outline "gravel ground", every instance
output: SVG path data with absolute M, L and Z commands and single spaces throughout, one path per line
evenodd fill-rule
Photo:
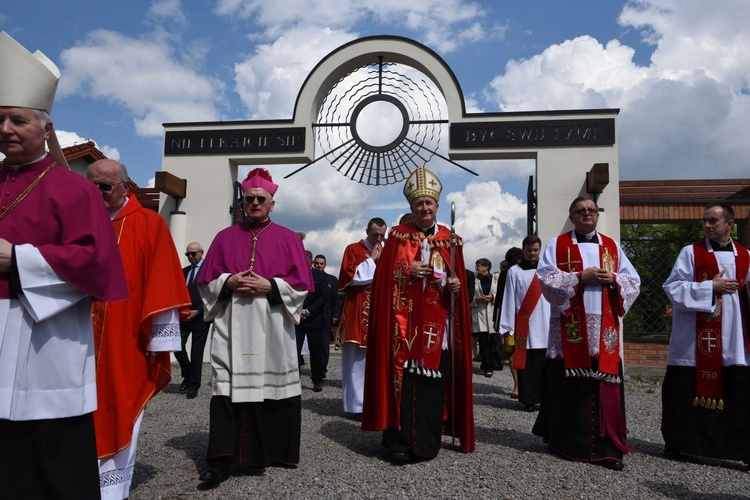
M 750 498 L 750 474 L 743 472 L 739 462 L 709 460 L 695 457 L 688 461 L 669 461 L 662 458 L 663 442 L 660 431 L 660 382 L 630 378 L 626 382 L 626 401 L 630 443 L 636 452 L 625 457 L 625 471 L 615 472 L 588 464 L 565 461 L 550 454 L 541 439 L 530 433 L 536 414 L 523 411 L 519 403 L 509 398 L 512 382 L 508 368 L 486 379 L 474 363 L 474 389 L 477 450 L 469 455 L 461 453 L 444 437 L 441 453 L 432 461 L 395 466 L 387 461 L 380 445 L 380 433 L 361 432 L 359 423 L 343 414 L 341 399 L 340 354 L 332 351 L 324 391 L 313 393 L 308 364 L 302 367 L 302 436 L 300 465 L 297 469 L 271 468 L 259 473 L 235 467 L 227 481 L 210 490 L 199 489 L 198 474 L 203 466 L 208 437 L 208 416 L 210 389 L 205 382 L 197 399 L 188 400 L 178 392 L 179 376 L 148 406 L 141 431 L 131 494 L 131 499 L 172 498 L 506 498 L 632 498 L 729 499 Z M 204 380 L 210 380 L 210 365 L 204 365 Z M 173 373 L 180 374 L 175 363 Z

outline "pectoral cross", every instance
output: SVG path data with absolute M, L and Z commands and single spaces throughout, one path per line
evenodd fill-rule
M 560 266 L 567 265 L 568 269 L 567 272 L 572 272 L 573 265 L 576 264 L 581 264 L 581 261 L 571 261 L 571 252 L 570 248 L 567 248 L 567 262 L 562 262 L 559 264 Z

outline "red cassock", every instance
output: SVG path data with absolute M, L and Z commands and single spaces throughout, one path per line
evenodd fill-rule
M 149 362 L 146 351 L 151 332 L 151 322 L 154 315 L 172 309 L 187 309 L 191 304 L 180 262 L 167 225 L 158 213 L 143 208 L 134 195 L 129 194 L 129 201 L 113 221 L 128 285 L 130 296 L 128 301 L 95 303 L 92 310 L 96 353 L 98 408 L 94 413 L 98 455 L 100 459 L 113 456 L 131 443 L 134 423 L 148 401 L 170 382 L 170 352 L 158 353 L 154 362 Z
M 363 430 L 375 431 L 400 427 L 400 390 L 405 362 L 415 362 L 435 371 L 435 356 L 451 356 L 451 350 L 441 351 L 446 315 L 450 307 L 450 295 L 441 287 L 428 285 L 423 291 L 422 280 L 413 281 L 409 277 L 411 262 L 422 259 L 420 245 L 424 235 L 420 236 L 412 222 L 392 228 L 378 263 L 373 284 L 370 329 L 368 342 L 362 425 Z M 448 362 L 443 414 L 443 435 L 450 435 L 454 425 L 463 453 L 475 450 L 475 432 L 473 412 L 471 317 L 466 293 L 458 293 L 455 298 L 454 332 L 455 371 Z M 439 254 L 447 270 L 450 266 L 450 230 L 439 225 L 437 233 L 427 238 L 435 255 Z M 464 287 L 466 274 L 461 241 L 459 237 L 455 250 L 455 273 Z M 436 354 L 434 334 L 437 330 L 439 334 Z

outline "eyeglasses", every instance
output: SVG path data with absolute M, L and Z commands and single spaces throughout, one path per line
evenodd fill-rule
M 263 205 L 267 200 L 268 199 L 264 196 L 253 196 L 247 195 L 249 196 L 245 196 L 244 201 L 249 204 L 252 204 L 257 199 L 258 204 Z
M 574 211 L 575 214 L 580 215 L 587 215 L 585 214 L 597 215 L 598 213 L 598 209 L 594 209 L 588 208 L 589 209 L 583 208 L 582 209 L 578 209 Z
M 121 184 L 123 184 L 128 181 L 121 181 L 117 183 L 113 184 L 105 183 L 101 183 L 94 181 L 92 181 L 95 186 L 97 186 L 98 189 L 103 192 L 108 192 L 110 191 L 115 187 Z
M 709 219 L 702 219 L 701 222 L 702 225 L 714 226 L 720 224 L 718 223 L 727 222 L 727 220 L 721 220 L 713 218 Z
M 185 252 L 185 256 L 190 257 L 194 257 L 198 254 L 204 252 L 201 250 L 199 251 L 189 251 Z

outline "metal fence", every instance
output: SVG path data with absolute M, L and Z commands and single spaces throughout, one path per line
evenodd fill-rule
M 623 250 L 635 267 L 641 279 L 641 289 L 639 297 L 624 319 L 623 332 L 626 337 L 668 338 L 671 332 L 671 306 L 669 300 L 661 287 L 668 277 L 681 248 L 702 237 L 702 229 L 696 224 L 628 224 L 621 227 L 621 243 Z

